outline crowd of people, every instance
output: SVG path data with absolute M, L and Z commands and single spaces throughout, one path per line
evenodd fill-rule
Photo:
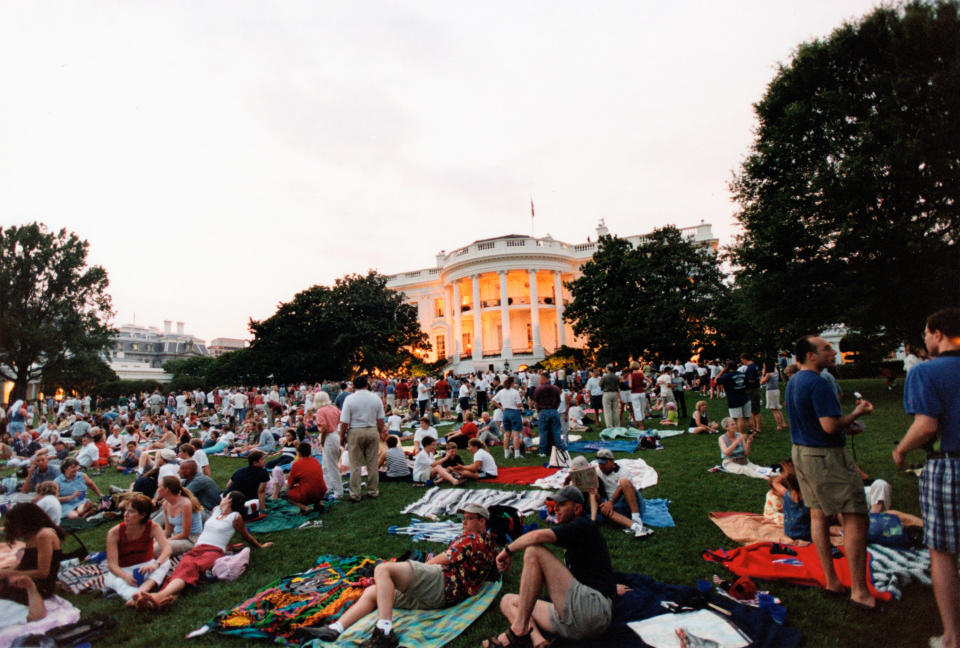
M 17 567 L 0 571 L 0 596 L 26 606 L 30 620 L 43 615 L 43 599 L 52 595 L 61 556 L 62 519 L 91 517 L 107 499 L 89 474 L 134 474 L 130 488 L 110 487 L 123 511 L 123 521 L 106 534 L 107 585 L 129 605 L 147 609 L 167 607 L 222 556 L 235 532 L 256 549 L 271 546 L 251 536 L 245 523 L 265 514 L 268 497 L 285 499 L 305 513 L 323 510 L 326 499 L 378 498 L 382 481 L 456 485 L 498 476 L 493 447 L 502 447 L 504 461 L 567 447 L 570 431 L 644 426 L 651 417 L 673 426 L 684 416 L 690 434 L 716 434 L 724 471 L 767 479 L 749 457 L 761 428 L 760 408 L 766 404 L 779 430 L 790 428 L 793 456 L 771 486 L 787 509 L 804 506 L 829 590 L 844 590 L 834 572 L 828 532 L 831 521 L 840 520 L 851 576 L 850 605 L 869 609 L 877 605 L 865 583 L 867 505 L 862 476 L 845 447 L 845 436 L 858 433 L 874 405 L 859 397 L 852 413 L 842 414 L 838 386 L 831 373 L 836 351 L 821 337 L 806 336 L 795 343 L 793 367 L 784 356 L 759 364 L 748 354 L 735 361 L 643 363 L 579 370 L 497 372 L 492 369 L 464 376 L 359 377 L 343 382 L 128 395 L 109 405 L 91 397 L 29 403 L 18 401 L 6 408 L 1 453 L 20 473 L 3 481 L 4 489 L 34 496 L 31 501 L 17 504 L 4 514 L 7 538 L 25 541 L 27 549 Z M 551 636 L 587 639 L 606 630 L 617 589 L 606 544 L 596 525 L 607 520 L 639 538 L 650 533 L 643 523 L 644 501 L 608 451 L 601 449 L 594 464 L 573 462 L 570 483 L 551 497 L 559 525 L 498 542 L 489 532 L 490 511 L 476 504 L 463 509 L 463 535 L 429 562 L 387 562 L 376 569 L 375 582 L 338 622 L 310 630 L 316 638 L 333 639 L 374 608 L 380 616 L 370 646 L 397 646 L 391 623 L 393 607 L 439 608 L 472 596 L 484 581 L 510 569 L 512 553 L 524 552 L 519 593 L 504 595 L 500 607 L 509 627 L 485 646 L 545 645 Z M 912 365 L 905 387 L 905 404 L 915 422 L 892 457 L 899 467 L 906 452 L 939 437 L 940 451 L 931 452 L 921 485 L 926 541 L 932 553 L 935 591 L 944 621 L 943 645 L 957 645 L 959 504 L 943 484 L 956 483 L 960 452 L 957 406 L 960 401 L 960 310 L 947 309 L 930 318 L 925 332 L 930 361 Z M 246 462 L 221 486 L 211 476 L 209 455 L 244 457 Z M 708 419 L 706 398 L 725 398 L 728 416 L 718 422 Z M 566 548 L 566 564 L 543 547 L 550 544 Z M 574 476 L 584 469 L 595 476 L 585 487 Z M 781 410 L 781 389 L 784 382 L 789 425 Z M 447 421 L 457 426 L 445 436 L 436 428 Z M 699 398 L 688 414 L 687 397 Z M 538 600 L 545 587 L 550 601 Z

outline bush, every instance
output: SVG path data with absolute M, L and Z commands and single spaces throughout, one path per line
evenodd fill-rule
M 895 377 L 903 373 L 903 363 L 899 359 L 879 362 L 857 362 L 838 365 L 833 369 L 833 373 L 840 379 L 876 378 L 881 376 L 881 369 L 888 368 L 892 370 Z
M 125 395 L 138 394 L 142 392 L 151 392 L 158 387 L 163 389 L 163 386 L 158 382 L 154 380 L 117 380 L 103 383 L 94 388 L 93 395 L 103 397 L 105 406 L 114 404 L 121 395 Z

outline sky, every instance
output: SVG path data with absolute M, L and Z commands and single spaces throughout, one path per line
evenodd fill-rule
M 109 1 L 11 0 L 0 5 L 0 225 L 38 222 L 75 232 L 90 243 L 89 261 L 107 269 L 117 326 L 131 322 L 161 328 L 163 320 L 181 321 L 199 338 L 248 337 L 248 320 L 266 318 L 301 289 L 372 269 L 388 274 L 435 266 L 435 255 L 486 237 L 531 232 L 530 199 L 535 202 L 534 234 L 576 243 L 593 236 L 600 217 L 617 236 L 641 234 L 660 226 L 710 223 L 723 246 L 737 233 L 728 183 L 750 149 L 756 123 L 752 107 L 800 43 L 829 36 L 833 29 L 870 11 L 877 2 L 830 0 L 644 2 L 500 1 L 381 2 Z

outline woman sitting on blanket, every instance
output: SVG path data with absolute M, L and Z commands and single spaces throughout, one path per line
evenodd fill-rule
M 466 479 L 480 480 L 494 478 L 498 476 L 498 467 L 493 457 L 486 447 L 484 443 L 478 439 L 471 439 L 467 444 L 468 450 L 473 456 L 474 461 L 456 469 L 453 475 Z
M 689 424 L 688 433 L 693 434 L 699 434 L 704 433 L 708 434 L 717 433 L 719 427 L 716 422 L 711 422 L 707 414 L 707 401 L 701 400 L 696 403 L 695 409 L 690 419 Z
M 129 607 L 135 604 L 134 596 L 159 586 L 163 581 L 170 567 L 171 548 L 161 527 L 150 520 L 153 509 L 152 501 L 144 495 L 137 493 L 128 496 L 123 505 L 123 522 L 111 529 L 107 534 L 106 549 L 108 572 L 104 581 L 106 588 L 114 591 L 123 598 Z
M 92 488 L 99 498 L 102 494 L 96 485 L 86 474 L 79 471 L 79 462 L 73 458 L 68 458 L 61 463 L 61 475 L 57 476 L 56 481 L 58 485 L 63 515 L 70 518 L 85 517 L 92 514 L 96 511 L 96 506 L 86 498 L 87 488 Z
M 179 478 L 168 474 L 160 480 L 156 494 L 157 499 L 163 499 L 164 525 L 164 534 L 168 539 L 171 550 L 171 555 L 180 555 L 192 549 L 203 528 L 201 514 L 203 507 L 191 492 L 182 486 Z M 154 548 L 159 550 L 159 546 Z
M 744 475 L 760 479 L 767 479 L 764 475 L 759 472 L 760 467 L 752 463 L 748 459 L 755 436 L 755 432 L 745 436 L 737 431 L 736 420 L 731 417 L 725 417 L 722 421 L 722 426 L 725 431 L 718 439 L 721 452 L 722 468 L 727 472 Z
M 34 503 L 20 503 L 6 513 L 4 527 L 7 543 L 23 540 L 26 546 L 16 568 L 0 569 L 0 597 L 28 607 L 27 620 L 34 621 L 44 618 L 46 611 L 43 599 L 49 598 L 54 595 L 62 555 L 61 542 L 65 535 L 61 528 L 53 523 L 45 512 Z
M 235 532 L 239 533 L 249 544 L 258 549 L 272 546 L 273 542 L 259 543 L 249 532 L 244 523 L 242 514 L 245 498 L 240 491 L 231 491 L 222 498 L 219 506 L 213 510 L 203 529 L 194 548 L 182 556 L 181 560 L 160 591 L 156 592 L 139 592 L 133 596 L 137 609 L 151 609 L 168 607 L 187 586 L 196 586 L 201 575 L 213 566 L 217 559 L 224 555 L 227 545 Z

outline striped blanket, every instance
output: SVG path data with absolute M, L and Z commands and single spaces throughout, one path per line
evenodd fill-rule
M 898 599 L 902 598 L 902 588 L 914 580 L 927 585 L 931 585 L 929 549 L 909 549 L 895 548 L 871 543 L 868 547 L 870 571 L 872 575 L 874 587 L 878 590 L 888 592 Z
M 488 508 L 494 505 L 514 506 L 524 516 L 535 512 L 545 506 L 546 500 L 550 493 L 541 490 L 523 491 L 504 491 L 488 489 L 468 489 L 431 487 L 420 499 L 404 508 L 401 514 L 430 518 L 454 515 L 467 504 L 474 503 L 480 504 Z
M 106 592 L 105 577 L 108 572 L 106 559 L 102 561 L 64 567 L 60 571 L 58 575 L 58 584 L 73 595 L 85 592 Z M 180 560 L 180 556 L 175 556 L 170 559 L 171 573 Z

